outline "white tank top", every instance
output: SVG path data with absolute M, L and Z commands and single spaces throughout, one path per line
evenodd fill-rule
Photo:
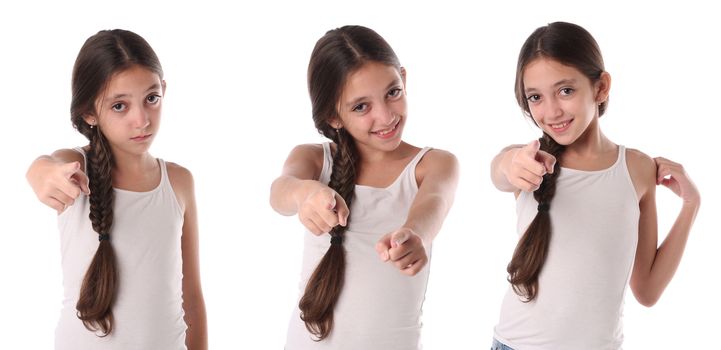
M 636 251 L 640 211 L 638 198 L 627 167 L 624 146 L 619 146 L 617 162 L 608 169 L 597 171 L 585 171 L 563 168 L 558 178 L 556 193 L 550 204 L 552 232 L 548 256 L 539 278 L 539 290 L 535 300 L 526 303 L 509 288 L 503 301 L 499 323 L 495 328 L 495 337 L 503 343 L 517 350 L 554 349 L 620 349 L 623 341 L 622 322 L 623 302 Z M 522 192 L 517 199 L 518 234 L 522 235 L 536 214 L 538 204 L 530 192 Z
M 423 148 L 411 161 L 392 184 L 386 188 L 377 188 L 359 185 L 355 185 L 355 198 L 351 204 L 349 225 L 343 240 L 346 260 L 345 283 L 334 312 L 334 326 L 328 337 L 316 343 L 300 318 L 298 307 L 294 309 L 288 328 L 286 350 L 311 349 L 366 350 L 413 350 L 420 349 L 421 319 L 422 309 L 429 273 L 429 263 L 414 277 L 403 275 L 393 264 L 381 261 L 373 247 L 382 236 L 399 228 L 405 223 L 410 207 L 418 190 L 415 173 L 416 165 L 430 148 Z M 309 278 L 330 245 L 330 236 L 326 234 L 318 236 L 306 231 L 304 239 L 304 251 L 301 275 L 300 292 L 302 296 Z M 332 158 L 329 143 L 323 143 L 324 161 L 319 181 L 325 184 L 329 183 L 332 167 Z M 426 246 L 426 252 L 430 258 L 431 246 Z
M 76 315 L 76 306 L 82 280 L 99 244 L 98 235 L 92 228 L 89 218 L 89 198 L 83 194 L 57 218 L 60 235 L 64 294 L 60 319 L 56 328 L 55 347 L 62 350 L 109 349 L 149 349 L 186 349 L 185 338 L 186 327 L 182 305 L 182 267 L 181 240 L 183 221 L 183 214 L 169 181 L 165 161 L 158 159 L 161 172 L 161 183 L 153 190 L 146 192 L 137 192 L 115 189 L 114 219 L 109 239 L 116 256 L 119 284 L 116 300 L 112 310 L 114 317 L 114 328 L 111 334 L 102 338 L 87 330 Z M 81 148 L 76 148 L 79 152 L 86 156 Z

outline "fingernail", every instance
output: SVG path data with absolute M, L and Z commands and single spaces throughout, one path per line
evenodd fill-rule
M 381 256 L 382 260 L 384 261 L 388 261 L 389 259 L 389 255 L 387 251 L 384 251 Z

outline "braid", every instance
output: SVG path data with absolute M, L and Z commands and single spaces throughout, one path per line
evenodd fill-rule
M 316 342 L 322 340 L 328 336 L 333 326 L 333 311 L 341 292 L 344 283 L 345 265 L 345 252 L 342 244 L 332 243 L 329 248 L 312 274 L 306 286 L 304 294 L 299 303 L 301 313 L 300 317 L 305 323 L 307 330 L 318 338 Z M 357 168 L 358 154 L 352 137 L 343 129 L 339 129 L 335 140 L 338 147 L 333 159 L 333 165 L 329 187 L 336 191 L 344 200 L 349 208 L 354 197 L 354 191 L 357 174 Z M 347 226 L 336 225 L 329 234 L 340 243 Z
M 525 297 L 527 302 L 532 300 L 538 295 L 538 279 L 547 256 L 552 230 L 549 211 L 550 204 L 555 194 L 557 178 L 560 172 L 560 158 L 566 146 L 559 144 L 546 133 L 539 140 L 541 145 L 540 149 L 553 155 L 556 159 L 553 173 L 546 174 L 540 186 L 533 194 L 539 205 L 537 214 L 519 241 L 507 269 L 509 275 L 508 279 L 517 295 Z
M 113 214 L 114 192 L 112 186 L 111 170 L 113 165 L 113 157 L 105 138 L 97 127 L 91 132 L 90 149 L 87 155 L 89 185 L 91 192 L 89 200 L 90 204 L 90 212 L 89 217 L 94 231 L 98 233 L 100 242 L 97 250 L 89 266 L 82 283 L 80 293 L 76 307 L 78 311 L 77 315 L 89 331 L 100 331 L 105 336 L 111 333 L 113 328 L 113 319 L 112 308 L 117 290 L 117 278 L 116 263 L 113 249 L 108 238 L 113 222 Z

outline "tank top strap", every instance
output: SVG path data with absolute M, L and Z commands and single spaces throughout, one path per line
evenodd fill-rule
M 73 150 L 81 154 L 83 158 L 83 162 L 84 168 L 83 170 L 86 175 L 87 173 L 88 166 L 87 162 L 87 158 L 85 150 L 82 147 L 78 146 L 79 147 L 74 147 Z
M 428 151 L 433 149 L 430 147 L 425 147 L 421 149 L 406 167 L 403 172 L 401 176 L 402 180 L 402 185 L 408 185 L 413 188 L 417 189 L 418 187 L 416 179 L 416 168 L 417 166 Z
M 157 158 L 161 171 L 161 180 L 158 188 L 166 203 L 172 207 L 173 207 L 179 217 L 183 218 L 184 214 L 175 192 L 170 181 L 167 168 L 167 163 L 161 158 Z
M 330 145 L 330 142 L 322 143 L 323 151 L 323 163 L 320 175 L 318 181 L 324 184 L 328 184 L 330 182 L 330 178 L 332 171 L 333 162 L 333 158 Z

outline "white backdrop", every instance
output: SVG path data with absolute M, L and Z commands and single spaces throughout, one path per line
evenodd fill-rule
M 649 310 L 639 305 L 628 292 L 625 319 L 626 349 L 703 348 L 717 343 L 719 304 L 718 224 L 712 222 L 721 211 L 716 177 L 718 156 L 714 150 L 719 130 L 719 23 L 710 8 L 686 0 L 683 7 L 595 2 L 509 2 L 491 7 L 446 1 L 429 5 L 395 2 L 360 1 L 303 3 L 277 1 L 231 7 L 204 1 L 202 7 L 127 1 L 104 4 L 93 0 L 77 5 L 49 2 L 0 4 L 0 112 L 2 119 L 0 190 L 0 338 L 5 349 L 51 349 L 62 295 L 59 244 L 53 211 L 38 203 L 23 176 L 35 156 L 86 143 L 69 123 L 70 75 L 75 56 L 85 39 L 101 29 L 122 28 L 138 32 L 155 48 L 165 69 L 167 84 L 163 123 L 151 153 L 183 165 L 194 173 L 200 215 L 202 276 L 208 313 L 211 349 L 281 349 L 289 316 L 296 302 L 302 247 L 302 228 L 295 217 L 285 218 L 273 212 L 268 203 L 269 187 L 291 148 L 296 144 L 323 141 L 313 128 L 305 79 L 308 59 L 315 41 L 329 29 L 346 24 L 361 24 L 377 30 L 394 48 L 408 72 L 409 120 L 403 137 L 412 144 L 451 150 L 461 161 L 461 180 L 456 203 L 434 245 L 431 275 L 424 308 L 424 344 L 426 349 L 488 348 L 505 288 L 505 268 L 516 242 L 513 195 L 495 191 L 489 179 L 489 163 L 498 150 L 509 143 L 526 143 L 539 133 L 522 115 L 514 101 L 513 86 L 516 58 L 522 42 L 537 27 L 556 20 L 575 22 L 587 28 L 598 40 L 613 79 L 610 108 L 602 120 L 602 129 L 614 141 L 683 163 L 702 192 L 703 204 L 678 273 L 658 304 Z M 665 235 L 681 203 L 662 187 L 658 199 L 661 240 Z

